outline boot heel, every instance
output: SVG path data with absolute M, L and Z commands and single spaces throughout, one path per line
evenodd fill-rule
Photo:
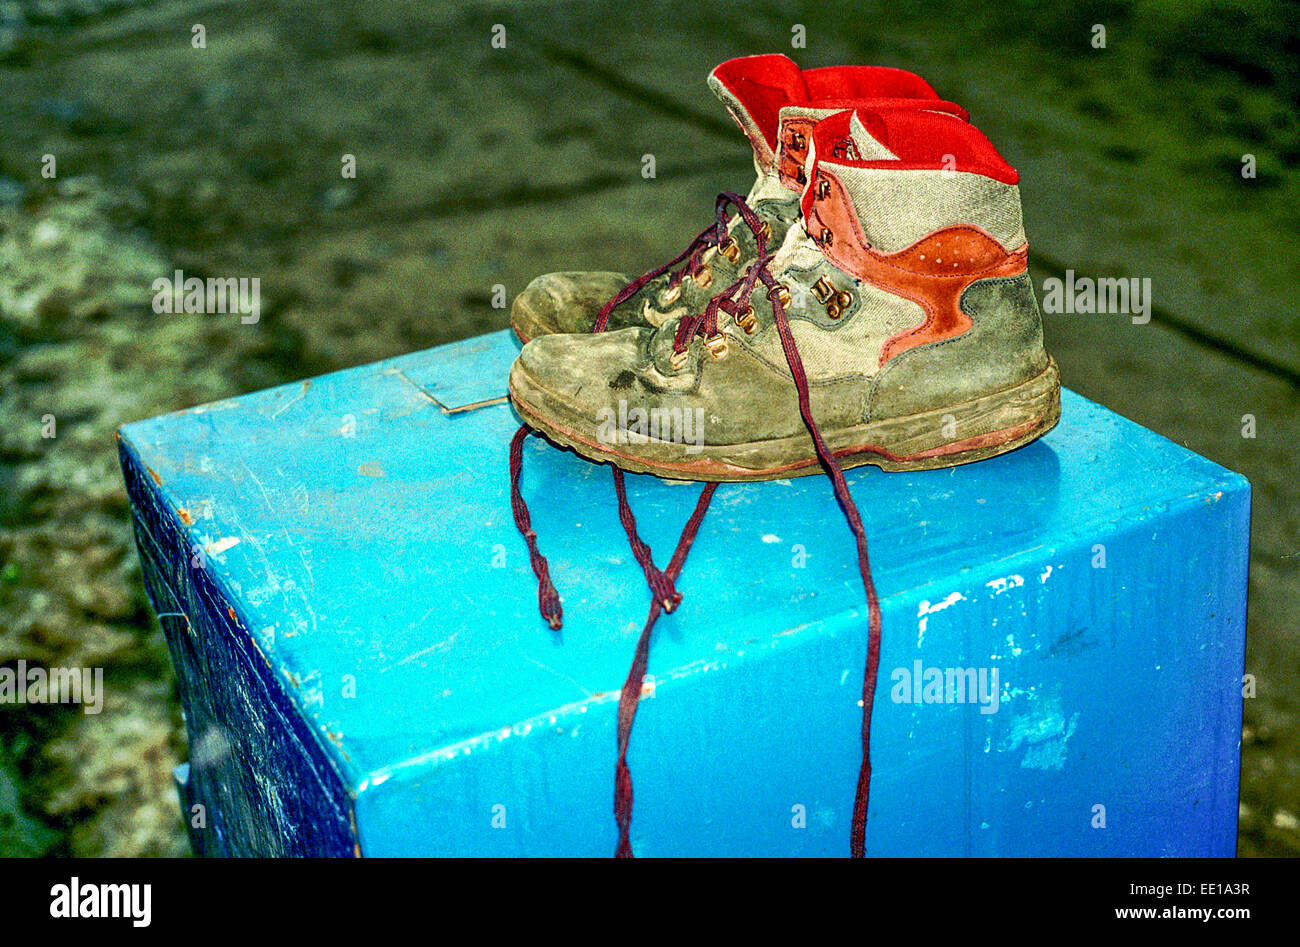
M 871 463 L 891 472 L 957 466 L 1006 453 L 1035 440 L 1053 428 L 1060 418 L 1060 394 L 1059 371 L 1050 356 L 1046 368 L 1037 376 L 1017 386 L 958 405 L 895 419 L 886 419 L 862 426 L 859 434 L 865 438 L 857 445 L 845 445 L 841 463 L 847 468 Z M 841 453 L 839 446 L 833 446 L 838 457 Z

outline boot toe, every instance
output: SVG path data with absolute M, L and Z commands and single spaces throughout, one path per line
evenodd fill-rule
M 551 420 L 571 430 L 594 428 L 602 411 L 616 404 L 620 389 L 626 386 L 630 368 L 644 360 L 645 345 L 653 331 L 639 327 L 597 334 L 561 334 L 536 337 L 524 345 L 510 372 L 510 394 L 525 416 Z
M 517 336 L 524 342 L 546 335 L 589 332 L 602 306 L 628 282 L 623 274 L 611 272 L 562 272 L 546 274 L 535 279 L 516 297 L 512 305 L 511 322 Z

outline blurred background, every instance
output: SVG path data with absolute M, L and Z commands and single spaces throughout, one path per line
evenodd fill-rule
M 1300 5 L 1291 2 L 1176 0 L 745 3 L 444 0 L 440 1 L 0 0 L 0 664 L 104 667 L 107 698 L 98 717 L 68 707 L 0 705 L 0 855 L 172 855 L 188 851 L 170 771 L 188 754 L 165 645 L 144 597 L 112 432 L 125 422 L 505 327 L 509 310 L 492 306 L 496 285 L 512 297 L 536 274 L 559 269 L 644 270 L 672 255 L 710 220 L 714 193 L 752 182 L 748 144 L 703 83 L 710 67 L 731 56 L 781 51 L 805 67 L 869 62 L 913 69 L 959 103 L 1019 170 L 1036 285 L 1061 274 L 1151 278 L 1155 311 L 1146 326 L 1121 315 L 1046 315 L 1047 339 L 1067 386 L 1250 478 L 1254 491 L 1248 669 L 1257 693 L 1245 702 L 1240 854 L 1300 855 L 1300 333 L 1292 302 L 1300 267 Z M 262 317 L 252 326 L 233 315 L 155 315 L 152 282 L 181 268 L 187 276 L 260 277 Z M 355 155 L 356 178 L 342 177 L 343 155 Z M 655 155 L 656 177 L 641 176 L 645 154 Z M 45 415 L 56 417 L 56 437 L 41 437 Z

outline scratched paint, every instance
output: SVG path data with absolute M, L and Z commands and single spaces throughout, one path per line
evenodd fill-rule
M 1060 771 L 1066 766 L 1069 740 L 1075 735 L 1080 716 L 1079 712 L 1066 715 L 1059 699 L 1030 694 L 1026 711 L 1012 715 L 1010 727 L 999 748 L 1011 754 L 1024 748 L 1019 765 L 1024 769 Z

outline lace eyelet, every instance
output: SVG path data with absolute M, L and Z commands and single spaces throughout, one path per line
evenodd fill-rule
M 706 344 L 709 354 L 713 360 L 719 361 L 726 357 L 728 353 L 728 344 L 725 335 L 720 332 L 706 339 Z
M 667 288 L 661 295 L 661 299 L 664 304 L 671 304 L 676 302 L 680 297 L 682 290 L 682 284 L 679 282 Z
M 738 263 L 741 253 L 739 246 L 734 239 L 731 239 L 719 249 L 719 253 L 727 258 L 730 262 L 734 264 Z
M 746 308 L 745 310 L 733 316 L 734 320 L 739 327 L 744 330 L 747 335 L 753 335 L 757 330 L 757 321 L 752 308 Z
M 830 184 L 828 179 L 819 175 L 817 183 L 816 196 L 817 199 L 826 199 L 830 193 Z
M 679 371 L 684 368 L 689 358 L 689 349 L 679 351 L 674 350 L 669 359 L 669 364 L 674 371 Z
M 783 284 L 778 284 L 765 294 L 770 301 L 774 295 L 778 297 L 783 308 L 789 308 L 792 302 L 792 297 L 789 288 Z
M 702 289 L 706 289 L 712 285 L 713 277 L 711 268 L 706 264 L 701 267 L 692 277 L 698 286 Z

